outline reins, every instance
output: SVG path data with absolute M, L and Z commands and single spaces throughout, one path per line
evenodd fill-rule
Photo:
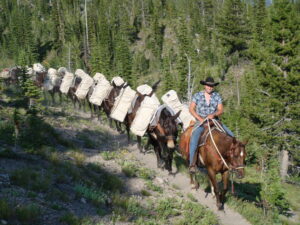
M 214 140 L 211 132 L 211 128 L 209 123 L 209 119 L 207 117 L 204 121 L 204 122 L 207 121 L 209 133 L 212 141 L 216 150 L 224 164 L 227 168 L 230 172 L 231 170 L 231 166 L 230 168 L 221 154 Z M 216 120 L 212 119 L 212 120 L 216 126 L 217 123 L 218 125 L 217 124 L 218 129 L 220 129 L 219 127 L 221 126 Z

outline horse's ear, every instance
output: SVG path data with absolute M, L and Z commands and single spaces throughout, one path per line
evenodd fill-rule
M 181 110 L 179 111 L 173 116 L 172 115 L 172 120 L 176 120 L 179 116 L 181 112 Z

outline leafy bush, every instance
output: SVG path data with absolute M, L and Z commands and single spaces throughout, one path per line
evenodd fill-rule
M 264 177 L 262 185 L 262 191 L 260 192 L 262 200 L 263 207 L 267 210 L 274 211 L 282 214 L 286 213 L 289 209 L 289 204 L 286 198 L 285 197 L 285 192 L 283 186 L 282 188 L 281 180 L 279 172 L 279 164 L 277 159 L 276 158 L 274 159 L 270 159 L 269 163 L 268 164 L 268 169 Z

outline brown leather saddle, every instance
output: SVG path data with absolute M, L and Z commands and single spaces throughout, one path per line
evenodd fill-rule
M 193 124 L 189 126 L 181 136 L 180 139 L 179 147 L 181 151 L 181 153 L 187 161 L 188 159 L 189 161 L 190 144 L 190 140 L 192 135 L 193 127 L 194 129 L 194 124 Z M 203 146 L 205 143 L 209 134 L 208 124 L 207 121 L 204 125 L 204 130 L 202 134 L 199 139 L 198 146 Z M 209 121 L 209 123 L 211 130 L 214 130 L 215 128 L 215 124 L 211 121 Z

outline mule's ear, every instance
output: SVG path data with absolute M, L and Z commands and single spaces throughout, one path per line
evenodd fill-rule
M 161 81 L 162 80 L 158 80 L 157 82 L 152 85 L 152 88 L 154 92 L 155 92 L 158 86 Z
M 179 116 L 181 112 L 181 110 L 179 111 L 173 116 L 172 117 L 173 120 L 176 120 Z
M 237 141 L 235 137 L 233 137 L 233 142 L 231 143 L 236 144 L 237 142 Z

